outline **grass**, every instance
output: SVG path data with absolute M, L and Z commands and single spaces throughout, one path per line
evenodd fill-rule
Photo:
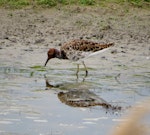
M 2 7 L 19 8 L 25 7 L 30 5 L 35 6 L 49 7 L 53 7 L 59 5 L 77 5 L 90 6 L 97 5 L 97 6 L 102 4 L 105 3 L 105 4 L 110 3 L 115 3 L 120 4 L 129 3 L 131 5 L 138 6 L 136 7 L 141 7 L 146 4 L 149 6 L 150 2 L 150 0 L 0 0 L 0 6 Z
M 30 1 L 28 0 L 0 0 L 0 6 L 9 7 L 17 8 L 24 7 L 30 5 Z

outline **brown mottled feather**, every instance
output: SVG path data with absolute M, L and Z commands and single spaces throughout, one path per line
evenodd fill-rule
M 75 40 L 73 40 L 62 45 L 60 50 L 61 52 L 61 57 L 65 59 L 69 59 L 75 61 L 88 57 L 90 54 L 104 49 L 114 45 L 114 43 L 104 44 L 102 44 L 90 41 L 85 40 L 81 40 L 77 39 Z
M 73 41 L 65 43 L 66 44 L 62 45 L 61 50 L 65 51 L 64 52 L 71 49 L 72 50 L 82 51 L 87 52 L 92 51 L 90 52 L 95 52 L 109 47 L 114 45 L 114 43 L 102 44 L 90 41 L 84 40 L 73 40 Z

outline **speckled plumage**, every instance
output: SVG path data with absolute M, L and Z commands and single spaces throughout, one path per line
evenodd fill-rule
M 104 49 L 114 45 L 114 43 L 102 44 L 90 41 L 84 40 L 73 40 L 71 41 L 66 43 L 62 45 L 60 49 L 62 54 L 66 57 L 64 58 L 70 59 L 68 60 L 76 61 L 84 58 L 89 56 L 89 55 L 93 53 Z

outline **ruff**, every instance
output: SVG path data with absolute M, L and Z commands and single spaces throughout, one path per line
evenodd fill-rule
M 89 57 L 103 52 L 107 50 L 108 48 L 109 50 L 109 47 L 114 45 L 114 43 L 102 44 L 90 41 L 85 40 L 81 40 L 77 39 L 79 40 L 73 40 L 62 45 L 60 49 L 61 50 L 54 49 L 56 48 L 50 48 L 47 54 L 48 56 L 47 61 L 46 59 L 45 65 L 46 67 L 46 65 L 50 59 L 55 58 L 63 59 L 67 59 L 73 61 L 81 61 L 84 67 L 86 73 L 86 77 L 88 75 L 88 71 L 85 64 L 84 63 L 84 59 Z M 78 75 L 79 69 L 79 64 L 77 64 L 77 70 L 76 74 Z

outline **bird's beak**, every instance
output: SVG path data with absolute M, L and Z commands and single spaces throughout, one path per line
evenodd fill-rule
M 44 66 L 46 66 L 47 62 L 48 64 L 49 59 L 48 57 L 47 59 Z

